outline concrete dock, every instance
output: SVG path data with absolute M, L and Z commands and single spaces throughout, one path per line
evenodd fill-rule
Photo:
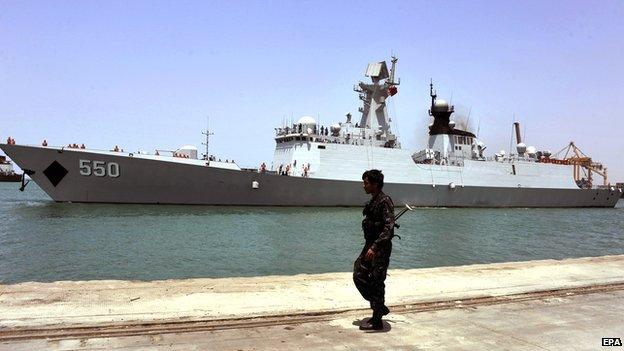
M 353 286 L 350 273 L 334 273 L 309 275 L 151 281 L 101 281 L 38 283 L 0 285 L 0 350 L 27 350 L 40 349 L 63 350 L 111 349 L 130 350 L 175 350 L 354 349 L 438 349 L 591 350 L 600 349 L 602 337 L 624 337 L 624 255 L 562 260 L 552 260 L 389 271 L 386 300 L 392 311 L 385 321 L 383 332 L 367 333 L 358 330 L 358 323 L 369 314 L 368 306 Z

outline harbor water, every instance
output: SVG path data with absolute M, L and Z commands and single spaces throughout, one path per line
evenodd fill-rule
M 360 228 L 361 208 L 304 208 L 81 204 L 55 203 L 34 183 L 29 184 L 24 192 L 19 192 L 17 183 L 0 183 L 0 283 L 36 281 L 111 279 L 145 280 L 206 277 L 254 276 L 351 271 L 353 262 L 361 249 L 363 238 Z M 390 268 L 417 268 L 485 263 L 624 254 L 624 203 L 621 199 L 615 209 L 505 209 L 421 208 L 406 214 L 399 221 L 401 228 L 396 231 L 403 239 L 395 238 Z

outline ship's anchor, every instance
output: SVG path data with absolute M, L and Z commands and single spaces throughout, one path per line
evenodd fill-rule
M 30 170 L 24 169 L 22 175 L 21 185 L 19 189 L 19 190 L 23 192 L 25 188 L 28 184 L 30 181 L 31 180 L 26 180 L 26 175 L 30 176 L 31 175 L 35 173 L 34 171 Z

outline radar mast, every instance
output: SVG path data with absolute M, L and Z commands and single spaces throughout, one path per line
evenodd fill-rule
M 393 96 L 398 93 L 397 87 L 401 80 L 395 81 L 396 64 L 398 60 L 395 56 L 391 56 L 391 67 L 389 71 L 385 61 L 374 62 L 369 64 L 366 69 L 365 75 L 371 79 L 372 83 L 359 82 L 354 90 L 359 93 L 359 97 L 363 103 L 359 110 L 362 113 L 359 125 L 361 128 L 372 129 L 378 140 L 387 140 L 390 146 L 396 144 L 396 136 L 390 131 L 389 117 L 387 111 L 386 101 L 388 97 Z

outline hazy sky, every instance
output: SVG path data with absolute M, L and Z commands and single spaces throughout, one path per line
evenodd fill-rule
M 608 166 L 612 181 L 624 179 L 622 104 L 624 100 L 624 1 L 402 1 L 217 1 L 0 1 L 0 139 L 12 135 L 19 143 L 38 144 L 46 137 L 51 145 L 85 143 L 89 148 L 110 149 L 116 144 L 128 151 L 176 148 L 185 144 L 200 145 L 208 114 L 211 118 L 211 152 L 222 158 L 234 158 L 241 166 L 255 166 L 273 158 L 273 128 L 287 118 L 309 115 L 320 118 L 322 124 L 343 120 L 345 112 L 357 113 L 359 101 L 352 85 L 362 78 L 367 63 L 387 59 L 392 51 L 399 56 L 397 76 L 401 78 L 399 93 L 388 106 L 404 148 L 416 151 L 425 147 L 429 78 L 433 78 L 440 97 L 451 99 L 459 114 L 470 115 L 470 122 L 488 146 L 489 154 L 509 147 L 513 117 L 522 123 L 527 144 L 557 152 L 573 139 L 584 151 Z

